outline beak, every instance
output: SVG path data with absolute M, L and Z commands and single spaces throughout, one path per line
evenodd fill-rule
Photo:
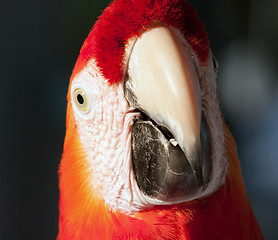
M 165 27 L 157 27 L 144 32 L 136 41 L 131 52 L 128 64 L 125 85 L 125 94 L 130 105 L 141 112 L 141 118 L 135 120 L 132 132 L 132 148 L 133 168 L 138 186 L 145 195 L 161 200 L 181 201 L 205 189 L 210 179 L 211 171 L 211 152 L 210 141 L 207 124 L 202 112 L 201 93 L 198 77 L 193 59 L 186 47 L 183 37 L 174 29 Z

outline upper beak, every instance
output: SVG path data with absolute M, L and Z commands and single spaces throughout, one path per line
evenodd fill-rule
M 168 198 L 170 193 L 176 195 L 175 199 L 180 199 L 197 191 L 202 191 L 210 180 L 211 170 L 211 164 L 209 138 L 206 122 L 202 113 L 201 93 L 198 76 L 193 59 L 189 52 L 182 36 L 175 29 L 164 27 L 156 27 L 144 32 L 135 42 L 129 58 L 125 86 L 126 97 L 130 104 L 148 116 L 134 124 L 133 137 L 133 166 L 139 187 L 144 193 L 161 199 Z M 156 182 L 148 186 L 149 182 Z M 171 192 L 174 188 L 177 193 Z M 164 146 L 161 149 L 159 143 Z M 158 180 L 155 178 L 163 178 Z

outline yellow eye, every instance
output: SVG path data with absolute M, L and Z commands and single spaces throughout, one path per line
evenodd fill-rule
M 77 107 L 82 111 L 87 111 L 89 103 L 88 100 L 86 93 L 82 90 L 83 89 L 78 88 L 74 91 L 73 96 L 74 102 Z

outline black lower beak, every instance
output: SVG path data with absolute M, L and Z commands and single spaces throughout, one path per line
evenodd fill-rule
M 128 56 L 128 61 L 125 76 L 125 96 L 131 107 L 145 113 L 146 119 L 142 113 L 142 119 L 135 120 L 132 132 L 132 160 L 136 181 L 141 191 L 148 196 L 164 202 L 181 202 L 201 195 L 210 180 L 212 166 L 210 137 L 205 117 L 202 113 L 202 96 L 199 77 L 195 61 L 189 53 L 181 34 L 177 29 L 163 26 L 158 26 L 145 31 L 133 42 L 132 49 Z
M 140 189 L 146 196 L 167 202 L 178 202 L 193 197 L 196 192 L 203 191 L 206 187 L 210 179 L 212 163 L 211 160 L 211 147 L 205 119 L 203 118 L 201 131 L 202 149 L 196 149 L 197 156 L 198 160 L 194 161 L 195 165 L 195 169 L 192 167 L 185 154 L 180 147 L 175 141 L 167 130 L 165 131 L 160 127 L 156 125 L 154 121 L 139 119 L 135 120 L 132 132 L 132 162 L 136 180 Z

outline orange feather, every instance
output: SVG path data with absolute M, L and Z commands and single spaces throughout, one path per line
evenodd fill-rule
M 225 143 L 227 154 L 229 161 L 229 169 L 226 182 L 219 190 L 207 198 L 170 206 L 158 206 L 138 213 L 132 216 L 129 216 L 119 212 L 109 210 L 104 201 L 99 196 L 98 189 L 95 188 L 91 180 L 92 172 L 90 172 L 86 154 L 81 144 L 76 131 L 73 115 L 73 111 L 69 101 L 67 120 L 67 130 L 64 148 L 64 152 L 60 167 L 60 218 L 59 223 L 60 231 L 57 239 L 64 240 L 115 239 L 181 239 L 188 240 L 211 239 L 263 239 L 260 229 L 256 221 L 247 197 L 245 187 L 242 179 L 234 141 L 227 127 L 225 125 Z
M 212 239 L 263 239 L 246 194 L 245 188 L 241 174 L 235 143 L 227 127 L 225 125 L 225 144 L 229 167 L 225 183 L 218 191 L 207 197 L 189 202 L 170 206 L 157 206 L 130 216 L 109 208 L 101 197 L 101 193 L 92 181 L 93 171 L 89 165 L 88 157 L 80 141 L 76 128 L 73 111 L 69 94 L 68 96 L 67 121 L 67 129 L 64 146 L 64 151 L 59 170 L 60 199 L 59 240 L 125 239 L 146 239 L 151 240 L 158 239 L 178 239 L 189 240 Z M 198 19 L 196 31 L 190 21 L 184 21 L 190 29 L 185 32 L 198 31 L 199 41 L 192 37 L 195 34 L 190 34 L 190 41 L 200 54 L 199 58 L 206 60 L 208 53 L 208 44 L 203 26 Z M 85 42 L 73 73 L 71 79 L 82 69 L 95 51 L 93 41 L 88 45 L 88 40 Z M 107 48 L 102 46 L 103 39 L 99 37 L 98 56 L 104 61 L 110 59 L 101 53 Z M 101 70 L 108 70 L 101 73 L 108 76 L 117 71 L 106 68 L 104 64 Z M 121 41 L 119 45 L 123 47 L 125 42 L 134 32 L 126 32 L 126 36 Z M 122 52 L 118 52 L 118 66 L 116 63 L 116 70 L 121 68 Z M 191 8 L 182 0 L 174 2 L 183 3 L 185 10 L 191 13 Z M 121 71 L 118 71 L 117 77 L 111 82 L 118 82 L 121 78 Z M 121 12 L 129 17 L 127 9 L 115 9 Z M 197 15 L 194 11 L 189 17 L 196 21 Z M 180 5 L 176 3 L 175 7 L 177 12 L 181 12 Z M 132 2 L 144 5 L 146 1 L 132 1 Z M 102 23 L 98 20 L 98 25 L 93 30 L 99 29 Z M 112 11 L 116 5 L 112 5 L 106 12 Z M 110 28 L 106 27 L 102 31 L 112 32 Z M 114 58 L 111 58 L 109 64 L 114 65 Z M 117 3 L 125 4 L 125 1 L 118 0 Z M 164 3 L 164 13 L 168 8 Z M 152 10 L 150 13 L 160 13 Z M 94 36 L 91 32 L 89 39 Z M 178 19 L 169 19 L 174 22 Z M 110 41 L 105 45 L 110 46 Z M 161 0 L 160 2 L 170 2 Z M 144 14 L 143 9 L 140 13 Z

